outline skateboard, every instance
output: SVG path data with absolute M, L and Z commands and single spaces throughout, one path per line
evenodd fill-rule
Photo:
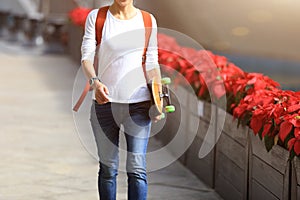
M 152 99 L 154 104 L 154 116 L 156 116 L 160 115 L 162 117 L 160 118 L 165 118 L 165 114 L 163 113 L 170 113 L 175 112 L 175 106 L 173 105 L 171 105 L 170 93 L 169 88 L 169 84 L 171 83 L 171 79 L 168 77 L 164 77 L 166 78 L 162 78 L 160 83 L 157 79 L 153 79 L 150 83 L 150 86 L 152 95 Z M 166 104 L 164 105 L 164 99 Z M 160 90 L 161 87 L 161 92 Z

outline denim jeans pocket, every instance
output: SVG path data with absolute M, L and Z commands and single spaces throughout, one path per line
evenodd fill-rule
M 147 101 L 143 102 L 135 103 L 129 105 L 129 109 L 130 115 L 133 121 L 138 125 L 143 126 L 148 126 L 151 121 L 149 114 L 149 112 L 151 105 L 151 101 Z

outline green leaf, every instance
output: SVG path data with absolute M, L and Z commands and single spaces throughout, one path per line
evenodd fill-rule
M 274 118 L 272 118 L 272 124 L 275 128 L 277 126 L 276 122 Z
M 247 111 L 244 116 L 243 124 L 242 125 L 244 126 L 249 125 L 252 117 L 252 112 L 249 112 Z
M 290 139 L 294 138 L 294 127 L 290 132 L 286 138 L 284 142 L 284 147 L 287 148 L 288 148 L 288 144 L 289 140 L 292 140 Z
M 258 133 L 260 139 L 262 140 L 262 138 L 263 140 L 262 135 L 264 128 L 262 127 Z
M 296 154 L 293 149 L 292 151 L 291 149 L 289 157 L 290 162 L 296 155 Z
M 239 117 L 237 123 L 237 128 L 239 128 L 241 124 L 241 119 Z
M 264 137 L 265 146 L 268 152 L 271 150 L 274 145 L 274 137 L 271 137 L 267 135 Z
M 253 85 L 246 85 L 245 90 L 246 91 L 250 90 L 249 89 L 253 88 Z

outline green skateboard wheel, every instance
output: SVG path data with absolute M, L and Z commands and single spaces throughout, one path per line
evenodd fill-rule
M 164 85 L 167 85 L 171 83 L 171 79 L 169 77 L 165 77 L 161 79 L 161 83 Z
M 160 119 L 164 119 L 165 118 L 165 114 L 163 112 L 160 117 Z
M 171 105 L 167 106 L 166 105 L 165 110 L 168 114 L 169 113 L 175 112 L 175 106 Z

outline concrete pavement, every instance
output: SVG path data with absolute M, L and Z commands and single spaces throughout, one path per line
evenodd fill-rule
M 96 160 L 92 158 L 82 145 L 76 132 L 71 111 L 71 99 L 73 83 L 78 66 L 65 55 L 43 55 L 40 50 L 24 49 L 16 44 L 8 43 L 0 40 L 0 60 L 1 64 L 0 71 L 0 123 L 0 200 L 80 200 L 84 199 L 89 200 L 97 199 L 97 176 L 98 165 Z M 206 186 L 177 161 L 171 165 L 161 170 L 149 173 L 149 199 L 157 200 L 166 199 L 178 200 L 185 199 L 193 200 L 206 199 L 216 200 L 221 198 L 215 192 Z M 126 177 L 124 173 L 120 173 L 118 180 L 118 200 L 126 199 Z M 150 149 L 161 144 L 151 138 Z

